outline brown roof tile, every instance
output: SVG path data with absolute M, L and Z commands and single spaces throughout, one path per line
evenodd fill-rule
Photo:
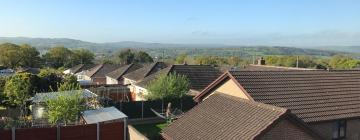
M 105 75 L 114 79 L 118 79 L 119 80 L 123 75 L 134 71 L 142 67 L 142 65 L 138 64 L 128 64 L 130 65 L 126 65 L 119 68 Z
M 145 65 L 141 68 L 129 73 L 126 74 L 122 77 L 136 81 L 138 81 L 150 75 L 155 73 L 160 70 L 166 67 L 167 67 L 165 63 L 161 62 L 154 62 L 154 63 L 146 65 Z
M 219 76 L 221 75 L 221 72 L 212 66 L 208 65 L 172 65 L 164 69 L 145 78 L 137 83 L 135 84 L 142 87 L 146 87 L 147 84 L 151 81 L 157 78 L 159 75 L 164 74 L 175 73 L 179 74 L 184 75 L 189 79 L 190 84 L 190 88 L 192 89 L 201 91 L 203 89 L 209 84 L 213 81 Z
M 356 117 L 360 117 L 360 71 L 232 71 L 231 74 L 251 96 L 256 101 L 289 109 L 305 122 L 313 122 L 339 119 Z
M 70 72 L 75 74 L 76 73 L 86 70 L 93 68 L 93 67 L 97 65 L 94 64 L 81 64 L 74 66 L 71 68 L 70 67 Z
M 110 64 L 99 64 L 95 66 L 87 71 L 85 74 L 86 75 L 90 77 L 104 77 L 105 79 L 105 75 L 123 66 L 124 65 Z
M 223 94 L 214 94 L 198 105 L 186 113 L 180 118 L 163 130 L 162 135 L 167 139 L 185 140 L 190 139 L 202 139 L 206 140 L 215 139 L 238 139 L 249 140 L 255 138 L 264 132 L 277 120 L 290 113 L 286 109 L 274 106 L 247 100 Z

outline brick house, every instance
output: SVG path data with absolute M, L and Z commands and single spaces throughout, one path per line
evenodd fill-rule
M 152 74 L 133 84 L 135 95 L 136 100 L 144 100 L 143 96 L 148 94 L 146 87 L 151 81 L 152 81 L 156 79 L 161 75 L 163 74 L 167 75 L 173 73 L 174 73 L 186 76 L 188 78 L 190 85 L 190 90 L 189 94 L 192 95 L 196 95 L 219 76 L 222 75 L 220 71 L 214 67 L 209 65 L 190 65 L 185 64 L 181 65 L 171 65 L 153 74 Z
M 288 110 L 283 108 L 261 103 L 255 102 L 240 98 L 224 94 L 215 94 L 193 108 L 180 118 L 176 120 L 163 130 L 161 134 L 165 140 L 178 140 L 199 139 L 210 140 L 227 139 L 250 140 L 254 139 L 263 140 L 317 140 L 323 138 L 313 131 L 299 119 Z
M 143 67 L 142 66 L 141 64 L 129 64 L 124 66 L 123 66 L 107 74 L 106 75 L 106 84 L 120 84 L 125 85 L 123 75 L 127 74 L 128 73 L 132 72 Z
M 197 96 L 194 98 L 198 103 L 213 95 L 219 93 L 226 94 L 242 98 L 247 100 L 259 102 L 276 106 L 288 109 L 324 138 L 329 140 L 333 139 L 356 140 L 360 139 L 360 107 L 360 71 L 325 71 L 321 71 L 234 71 L 226 72 L 206 88 Z
M 88 81 L 92 84 L 106 84 L 106 74 L 107 74 L 125 65 L 109 64 L 98 64 L 85 72 L 84 76 L 84 80 Z
M 161 62 L 156 62 L 146 65 L 146 63 L 143 67 L 136 70 L 132 72 L 127 73 L 122 76 L 124 81 L 123 80 L 124 85 L 126 85 L 129 87 L 133 101 L 134 100 L 136 99 L 136 94 L 143 92 L 140 90 L 142 90 L 141 88 L 136 86 L 135 83 L 140 81 L 148 76 L 149 76 L 167 67 L 167 66 L 165 63 Z

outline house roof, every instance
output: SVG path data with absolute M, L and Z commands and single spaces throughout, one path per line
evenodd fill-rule
M 20 67 L 16 69 L 16 72 L 21 73 L 26 73 L 24 72 L 34 74 L 39 74 L 40 72 L 40 68 L 36 68 L 26 67 Z
M 133 81 L 138 81 L 164 68 L 167 67 L 165 63 L 161 62 L 154 62 L 154 63 L 146 65 L 143 65 L 145 66 L 132 72 L 128 73 L 123 76 L 124 77 L 128 79 L 135 80 Z
M 309 70 L 321 70 L 323 69 L 318 69 L 304 68 L 288 67 L 277 66 L 263 65 L 255 65 L 252 64 L 248 65 L 244 67 L 239 69 L 239 70 L 252 71 L 292 71 Z
M 165 139 L 216 139 L 241 139 L 248 140 L 257 138 L 272 128 L 277 121 L 291 114 L 287 109 L 261 103 L 251 101 L 223 94 L 214 94 L 204 101 L 183 115 L 182 117 L 175 121 L 162 131 L 162 134 Z M 309 130 L 301 121 L 295 119 L 295 121 L 304 127 Z M 310 134 L 313 134 L 312 130 Z
M 123 113 L 114 107 L 108 107 L 106 108 L 102 108 L 94 110 L 87 110 L 82 113 L 82 117 L 83 117 L 87 124 L 92 124 L 96 123 L 109 121 L 121 119 L 126 118 L 128 117 Z
M 97 65 L 91 64 L 79 64 L 77 65 L 76 65 L 69 69 L 71 73 L 75 73 L 74 74 L 79 72 L 93 68 L 93 67 Z
M 116 69 L 120 68 L 120 67 L 124 65 L 112 64 L 99 64 L 95 66 L 87 71 L 85 74 L 86 75 L 90 77 L 105 77 L 105 75 L 115 70 Z
M 134 71 L 142 67 L 142 65 L 138 64 L 128 64 L 130 65 L 126 65 L 119 68 L 111 72 L 106 75 L 107 76 L 111 78 L 119 80 L 123 75 Z
M 88 90 L 73 90 L 71 91 L 66 91 L 54 92 L 40 93 L 36 93 L 34 97 L 32 97 L 32 102 L 35 103 L 39 103 L 46 102 L 48 100 L 53 99 L 62 95 L 67 96 L 77 93 L 82 93 L 81 96 L 83 98 L 92 98 L 97 97 L 97 95 Z
M 243 89 L 253 100 L 264 103 L 286 108 L 290 110 L 305 122 L 315 122 L 351 118 L 356 118 L 360 117 L 360 71 L 353 70 L 351 71 L 232 71 L 227 73 L 227 77 L 235 80 L 239 84 L 239 88 Z M 206 96 L 211 92 L 211 88 L 215 87 L 217 82 L 215 82 L 200 93 L 195 99 L 198 101 Z M 224 80 L 227 78 L 217 79 L 220 80 Z
M 220 71 L 213 67 L 214 66 L 206 65 L 172 65 L 151 75 L 136 83 L 137 86 L 144 87 L 159 76 L 159 75 L 164 74 L 175 73 L 187 76 L 189 80 L 190 84 L 190 89 L 198 90 L 202 90 L 204 88 L 213 81 L 219 76 L 221 75 Z

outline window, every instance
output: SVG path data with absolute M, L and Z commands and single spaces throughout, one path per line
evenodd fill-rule
M 346 120 L 340 120 L 336 121 L 333 125 L 333 140 L 337 140 L 342 139 L 346 137 Z

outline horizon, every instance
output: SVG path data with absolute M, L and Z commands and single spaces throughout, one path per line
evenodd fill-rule
M 4 0 L 2 5 L 7 5 L 0 8 L 0 16 L 4 21 L 0 23 L 0 36 L 9 37 L 52 38 L 67 38 L 96 43 L 119 42 L 127 41 L 155 43 L 178 44 L 211 44 L 257 46 L 339 46 L 360 46 L 360 30 L 359 7 L 360 1 L 338 1 L 334 0 L 324 1 L 313 1 L 307 0 L 296 2 L 278 0 L 266 1 L 207 1 L 183 1 L 179 2 L 159 0 L 155 1 L 92 1 L 80 0 L 76 1 L 64 0 L 49 1 L 41 0 L 34 1 L 16 0 Z

